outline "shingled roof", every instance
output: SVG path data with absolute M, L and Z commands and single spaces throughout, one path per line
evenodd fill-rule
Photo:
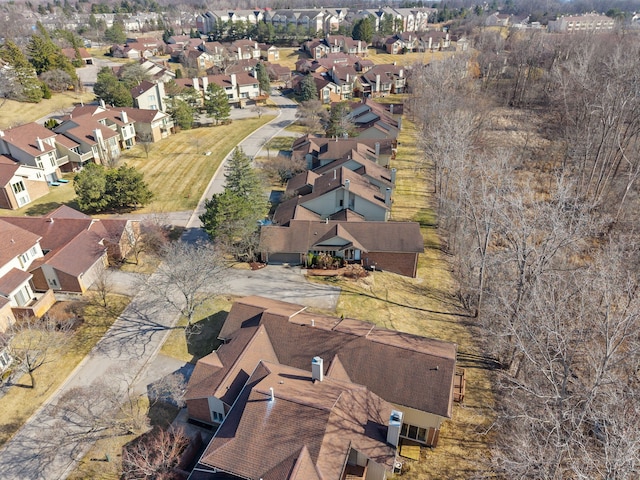
M 246 366 L 238 367 L 250 353 L 252 342 L 256 342 L 262 352 L 266 338 L 279 363 L 303 370 L 310 370 L 311 357 L 318 356 L 325 358 L 325 373 L 331 371 L 338 357 L 340 365 L 334 368 L 341 378 L 349 378 L 352 382 L 364 386 L 390 403 L 417 409 L 450 418 L 452 410 L 452 391 L 457 349 L 456 344 L 385 329 L 364 321 L 338 318 L 306 312 L 303 306 L 253 296 L 238 300 L 233 306 L 219 336 L 227 342 L 216 351 L 217 358 L 212 362 L 209 357 L 199 361 L 184 398 L 191 399 L 212 397 L 222 386 L 244 383 L 248 377 Z M 230 397 L 224 401 L 229 405 Z
M 361 385 L 325 377 L 324 381 L 313 381 L 310 372 L 271 362 L 260 361 L 256 367 L 231 411 L 200 459 L 200 464 L 235 474 L 243 478 L 260 478 L 264 480 L 288 480 L 341 479 L 351 447 L 389 471 L 393 470 L 396 449 L 386 443 L 386 422 L 392 411 L 391 405 Z

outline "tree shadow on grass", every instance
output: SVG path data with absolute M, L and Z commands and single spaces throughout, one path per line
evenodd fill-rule
M 63 205 L 66 205 L 76 210 L 80 210 L 76 200 L 72 200 L 67 202 L 50 202 L 34 205 L 28 208 L 24 213 L 28 216 L 42 216 L 47 214 L 59 207 Z
M 228 315 L 228 311 L 221 311 L 204 318 L 197 323 L 200 327 L 200 333 L 196 335 L 187 335 L 186 339 L 188 352 L 193 356 L 191 363 L 195 363 L 199 359 L 207 355 L 219 347 L 222 342 L 217 338 L 222 327 Z

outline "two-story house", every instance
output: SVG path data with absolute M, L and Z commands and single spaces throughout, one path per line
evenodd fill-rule
M 0 132 L 0 153 L 7 156 L 23 165 L 37 168 L 41 170 L 42 174 L 47 182 L 55 182 L 61 175 L 60 168 L 70 162 L 68 157 L 59 157 L 56 148 L 56 133 L 36 123 L 32 122 Z
M 18 209 L 50 192 L 42 170 L 36 167 L 24 165 L 4 155 L 0 155 L 0 208 L 11 209 Z

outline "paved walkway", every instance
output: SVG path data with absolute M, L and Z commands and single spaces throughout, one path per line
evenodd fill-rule
M 185 366 L 171 359 L 156 355 L 178 318 L 171 310 L 151 301 L 144 288 L 135 288 L 135 281 L 129 276 L 118 280 L 125 290 L 138 292 L 130 304 L 92 351 L 78 366 L 63 384 L 0 451 L 0 479 L 5 480 L 49 480 L 65 478 L 88 449 L 90 442 L 70 439 L 65 432 L 53 428 L 53 422 L 49 410 L 63 394 L 75 387 L 89 385 L 97 379 L 103 378 L 110 369 L 124 367 L 126 382 L 137 382 L 137 389 L 143 390 L 150 383 Z M 230 293 L 263 295 L 327 309 L 334 309 L 340 289 L 307 283 L 300 269 L 270 266 L 258 271 L 239 270 L 231 271 L 226 279 Z M 278 118 L 246 138 L 241 144 L 247 154 L 253 156 L 258 154 L 264 142 L 277 135 L 296 118 L 295 104 L 284 97 L 274 96 L 274 101 L 283 107 Z M 172 221 L 183 220 L 189 227 L 185 239 L 192 240 L 202 234 L 197 210 L 187 219 L 187 212 L 176 212 Z M 204 199 L 223 189 L 223 163 L 200 201 L 199 210 L 203 205 Z

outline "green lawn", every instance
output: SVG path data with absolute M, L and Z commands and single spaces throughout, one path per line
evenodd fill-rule
M 50 397 L 102 337 L 129 302 L 128 298 L 120 296 L 110 296 L 107 309 L 93 304 L 79 305 L 84 321 L 63 349 L 50 358 L 50 362 L 46 363 L 35 371 L 36 387 L 32 389 L 19 385 L 30 385 L 29 376 L 25 375 L 16 382 L 17 386 L 12 386 L 0 400 L 0 445 L 4 444 L 43 403 Z M 57 302 L 50 311 L 50 315 L 65 315 L 68 307 L 72 307 L 71 302 Z
M 76 104 L 80 104 L 81 101 L 87 102 L 92 101 L 96 96 L 92 93 L 87 93 L 77 94 L 73 92 L 67 93 L 59 93 L 53 94 L 51 99 L 44 99 L 38 103 L 28 103 L 9 100 L 5 102 L 0 102 L 0 128 L 5 129 L 31 122 L 48 115 L 53 114 L 59 115 L 63 110 Z
M 186 130 L 152 145 L 148 159 L 142 147 L 138 145 L 123 154 L 121 161 L 140 170 L 154 195 L 153 202 L 138 212 L 165 212 L 189 210 L 194 208 L 225 156 L 233 149 L 248 135 L 274 118 L 269 115 L 264 115 L 260 118 L 253 118 L 233 121 L 230 125 L 224 125 Z M 204 155 L 209 151 L 211 155 Z

